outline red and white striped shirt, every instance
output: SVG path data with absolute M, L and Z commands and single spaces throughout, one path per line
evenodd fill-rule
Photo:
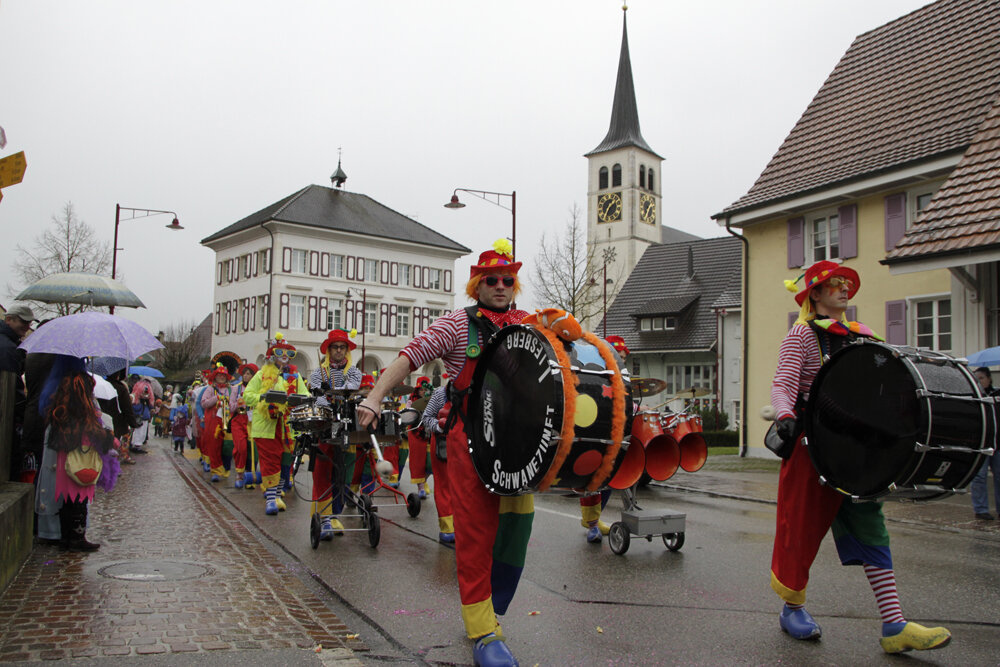
M 778 363 L 771 390 L 771 402 L 776 412 L 776 419 L 795 416 L 794 409 L 797 395 L 801 393 L 805 400 L 822 363 L 820 348 L 816 334 L 809 325 L 795 324 L 783 340 L 779 348 Z
M 451 379 L 456 380 L 467 358 L 469 318 L 464 308 L 454 311 L 437 319 L 426 329 L 415 337 L 400 353 L 408 358 L 412 371 L 429 362 L 441 358 Z M 518 323 L 529 314 L 521 310 L 513 310 L 502 313 L 481 309 L 482 313 L 499 326 L 510 323 Z

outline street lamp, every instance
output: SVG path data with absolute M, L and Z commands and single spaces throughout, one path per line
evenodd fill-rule
M 512 213 L 512 230 L 511 239 L 512 251 L 511 253 L 513 262 L 516 257 L 516 191 L 509 193 L 503 193 L 462 188 L 456 188 L 453 192 L 450 202 L 443 205 L 447 208 L 456 209 L 465 207 L 465 204 L 460 201 L 457 194 L 460 191 L 475 195 Z M 501 202 L 504 197 L 510 198 L 510 207 L 506 206 Z
M 124 207 L 116 203 L 116 210 L 111 278 L 116 279 L 118 240 L 118 233 L 122 210 L 131 213 L 131 217 L 126 218 L 126 221 L 134 219 L 162 214 L 169 214 L 173 216 L 172 222 L 165 227 L 174 230 L 180 230 L 184 229 L 179 223 L 176 213 L 172 211 Z M 109 309 L 110 314 L 115 313 L 113 304 Z
M 362 288 L 362 315 L 361 320 L 362 350 L 362 355 L 360 363 L 360 369 L 363 375 L 364 372 L 365 358 L 365 339 L 367 327 L 366 324 L 366 288 Z M 352 297 L 351 290 L 349 287 L 344 298 L 351 299 Z
M 614 282 L 607 277 L 607 267 L 609 263 L 613 263 L 615 260 L 616 249 L 613 247 L 603 249 L 603 264 L 602 268 L 603 278 L 603 315 L 602 320 L 603 330 L 602 337 L 607 338 L 607 323 L 606 319 L 607 313 L 607 284 Z M 595 281 L 591 277 L 591 286 Z

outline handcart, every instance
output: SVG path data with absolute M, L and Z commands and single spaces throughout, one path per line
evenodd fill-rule
M 414 518 L 419 515 L 421 508 L 421 500 L 418 494 L 413 492 L 406 494 L 385 482 L 383 476 L 377 472 L 378 462 L 384 460 L 381 449 L 385 447 L 399 446 L 400 428 L 398 412 L 390 410 L 383 410 L 376 429 L 374 424 L 366 431 L 348 431 L 348 442 L 364 449 L 364 455 L 367 459 L 372 475 L 371 480 L 362 485 L 362 490 L 370 500 L 376 498 L 375 494 L 380 491 L 386 491 L 388 495 L 378 495 L 378 499 L 391 498 L 392 502 L 373 503 L 375 509 L 382 508 L 405 507 L 409 515 Z
M 623 556 L 628 550 L 632 535 L 643 537 L 650 543 L 654 536 L 660 536 L 666 548 L 673 552 L 680 550 L 685 543 L 685 532 L 686 514 L 677 512 L 668 511 L 642 510 L 636 503 L 635 486 L 621 491 L 624 507 L 621 513 L 621 520 L 612 523 L 608 537 L 609 545 L 613 553 Z

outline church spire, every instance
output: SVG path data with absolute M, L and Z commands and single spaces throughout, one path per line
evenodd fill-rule
M 629 146 L 635 146 L 663 159 L 652 150 L 641 135 L 629 53 L 626 16 L 627 4 L 623 8 L 623 30 L 619 65 L 610 125 L 607 135 L 598 147 L 585 155 L 588 156 L 607 151 Z

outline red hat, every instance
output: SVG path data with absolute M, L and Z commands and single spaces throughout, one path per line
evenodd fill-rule
M 470 267 L 470 279 L 478 275 L 489 272 L 516 274 L 523 263 L 513 261 L 511 242 L 505 239 L 500 239 L 493 244 L 493 249 L 483 252 L 479 257 L 478 263 Z
M 370 388 L 374 387 L 375 381 L 373 375 L 369 374 L 364 374 L 360 384 L 360 388 Z
M 606 340 L 621 356 L 625 356 L 629 354 L 629 350 L 625 343 L 624 339 L 620 336 L 616 335 L 606 335 Z
M 853 285 L 849 290 L 849 298 L 853 298 L 860 287 L 860 279 L 856 271 L 840 264 L 824 260 L 815 263 L 806 269 L 804 276 L 804 288 L 795 297 L 796 302 L 801 306 L 807 297 L 812 288 L 836 276 L 844 277 L 852 281 Z M 793 281 L 786 281 L 786 283 L 794 285 Z
M 290 351 L 294 353 L 296 348 L 284 340 L 284 335 L 280 332 L 276 332 L 274 342 L 270 344 L 265 355 L 269 358 L 273 356 L 276 349 L 281 349 Z M 294 357 L 293 353 L 290 357 Z
M 217 377 L 221 375 L 228 381 L 232 379 L 227 368 L 219 362 L 214 369 L 210 369 L 207 376 L 208 380 L 213 383 L 216 381 Z
M 424 384 L 428 384 L 428 385 L 432 384 L 430 378 L 426 376 L 419 376 L 416 381 L 416 386 L 418 387 Z
M 246 371 L 249 370 L 255 375 L 260 369 L 253 363 L 248 362 L 243 364 L 239 366 L 238 370 L 238 374 L 241 375 Z
M 329 346 L 335 342 L 345 343 L 348 346 L 349 350 L 353 350 L 358 346 L 350 340 L 350 334 L 346 331 L 342 329 L 334 329 L 329 332 L 327 337 L 320 346 L 320 354 L 325 355 Z

